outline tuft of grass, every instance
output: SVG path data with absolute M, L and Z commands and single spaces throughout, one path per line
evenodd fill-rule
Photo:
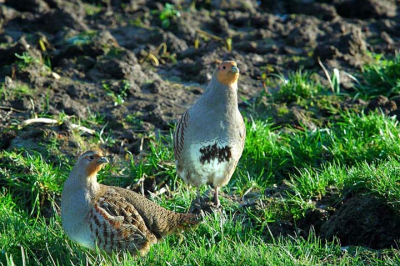
M 146 194 L 149 193 L 149 188 L 154 201 L 166 208 L 182 212 L 187 210 L 191 201 L 191 197 L 186 186 L 182 186 L 183 182 L 177 177 L 174 160 L 173 150 L 171 149 L 172 135 L 168 135 L 157 138 L 153 137 L 155 136 L 143 138 L 143 145 L 147 145 L 150 153 L 143 153 L 136 157 L 130 155 L 128 175 L 133 178 L 129 182 L 134 182 L 138 185 L 143 186 L 142 192 Z M 154 192 L 165 189 L 167 193 L 156 197 Z M 164 200 L 169 197 L 171 192 L 175 195 L 167 201 Z
M 101 12 L 102 8 L 100 5 L 95 5 L 87 3 L 83 3 L 83 6 L 87 15 L 89 16 L 93 16 Z
M 400 55 L 395 56 L 393 59 L 387 59 L 380 55 L 375 55 L 373 63 L 365 65 L 362 72 L 362 78 L 365 80 L 365 84 L 361 84 L 359 81 L 355 88 L 356 90 L 362 98 L 373 98 L 377 96 L 382 95 L 389 97 L 396 95 L 400 93 Z
M 18 205 L 29 210 L 29 214 L 39 216 L 41 212 L 48 213 L 54 212 L 56 208 L 55 203 L 55 198 L 61 195 L 61 185 L 65 177 L 61 170 L 60 166 L 55 166 L 47 161 L 38 153 L 9 152 L 3 151 L 0 155 L 1 162 L 0 166 L 1 186 L 17 200 Z
M 322 91 L 322 86 L 315 81 L 312 77 L 311 73 L 301 69 L 295 72 L 289 72 L 287 79 L 282 75 L 276 75 L 278 82 L 279 90 L 274 94 L 274 98 L 279 101 L 284 101 L 289 103 L 293 102 L 297 102 L 302 99 L 306 99 L 311 98 L 315 96 Z
M 306 129 L 289 132 L 281 132 L 272 126 L 274 125 L 265 121 L 246 121 L 247 134 L 244 152 L 240 161 L 235 181 L 242 185 L 249 183 L 246 172 L 252 177 L 252 181 L 263 187 L 277 181 L 288 178 L 289 174 L 294 173 L 297 169 L 305 167 L 318 167 L 327 162 L 340 162 L 344 165 L 350 165 L 360 161 L 372 162 L 377 159 L 386 159 L 392 157 L 397 157 L 400 152 L 400 148 L 398 144 L 400 136 L 400 131 L 397 120 L 393 117 L 387 117 L 379 113 L 366 114 L 341 113 L 341 121 L 331 123 L 329 128 L 324 128 L 311 131 Z
M 174 179 L 175 173 L 174 165 L 172 164 L 173 160 L 173 152 L 168 145 L 172 142 L 170 134 L 169 136 L 162 136 L 157 139 L 153 137 L 148 138 L 147 141 L 149 141 L 149 153 L 140 155 L 145 157 L 143 158 L 134 158 L 132 155 L 130 162 L 130 167 L 131 175 L 140 178 L 144 176 L 161 175 L 165 175 L 171 177 L 168 179 Z
M 35 58 L 27 52 L 24 52 L 20 55 L 16 53 L 15 52 L 15 56 L 20 60 L 17 63 L 18 67 L 21 69 L 23 69 L 30 65 L 34 63 L 38 63 L 39 61 L 39 60 Z
M 161 23 L 163 28 L 165 29 L 169 28 L 171 24 L 171 20 L 176 19 L 174 18 L 179 18 L 181 14 L 180 13 L 173 4 L 166 3 L 163 10 L 160 12 L 159 17 L 162 23 Z
M 124 102 L 128 95 L 128 90 L 129 92 L 130 85 L 129 81 L 125 80 L 122 82 L 122 86 L 119 88 L 118 92 L 114 91 L 113 88 L 110 87 L 110 85 L 104 82 L 102 83 L 102 87 L 104 88 L 107 93 L 107 95 L 111 97 L 114 102 L 114 106 L 123 105 Z
M 33 94 L 32 90 L 28 85 L 24 84 L 16 84 L 16 86 L 11 89 L 6 89 L 5 85 L 3 84 L 0 86 L 2 87 L 2 91 L 0 95 L 0 99 L 4 99 L 6 101 L 17 99 L 19 99 L 24 96 L 30 96 Z
M 290 207 L 295 210 L 296 216 L 301 217 L 308 208 L 313 208 L 314 204 L 308 204 L 313 200 L 320 199 L 333 187 L 339 190 L 341 195 L 345 194 L 349 192 L 360 194 L 371 194 L 379 198 L 396 212 L 400 215 L 400 189 L 398 185 L 400 181 L 400 160 L 389 158 L 386 160 L 379 160 L 369 163 L 365 162 L 361 162 L 353 166 L 345 166 L 334 163 L 330 163 L 323 165 L 321 169 L 301 169 L 298 174 L 293 175 L 287 183 L 294 193 L 289 195 L 291 204 L 294 206 Z
M 242 177 L 236 181 L 240 187 L 247 183 L 247 180 L 243 180 L 247 173 L 255 182 L 261 186 L 266 186 L 274 175 L 280 172 L 285 172 L 288 166 L 287 163 L 291 149 L 289 145 L 289 140 L 283 133 L 277 132 L 272 123 L 267 122 L 269 121 L 251 120 L 253 121 L 246 121 L 246 139 L 245 148 L 239 164 L 238 171 Z
M 24 52 L 20 55 L 16 53 L 15 52 L 15 56 L 19 59 L 16 63 L 17 65 L 20 70 L 24 70 L 30 66 L 34 65 L 40 67 L 40 73 L 44 76 L 48 75 L 52 73 L 51 66 L 51 62 L 49 56 L 45 56 L 44 60 L 43 58 L 37 58 L 35 57 L 31 54 L 27 52 Z
M 338 95 L 340 94 L 340 74 L 339 69 L 335 68 L 334 67 L 332 76 L 330 75 L 328 71 L 320 60 L 319 58 L 318 61 L 318 62 L 323 70 L 327 79 L 328 80 L 331 91 L 333 94 Z

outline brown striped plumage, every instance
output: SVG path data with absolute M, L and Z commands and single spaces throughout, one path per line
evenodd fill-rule
M 102 186 L 104 193 L 101 197 L 94 199 L 94 203 L 86 217 L 86 220 L 89 225 L 90 232 L 96 237 L 98 247 L 109 252 L 113 250 L 140 250 L 143 254 L 149 250 L 151 244 L 157 243 L 157 239 L 154 234 L 149 231 L 144 221 L 132 204 L 128 203 L 126 199 L 121 196 L 115 189 Z
M 174 152 L 177 170 L 178 175 L 187 183 L 197 187 L 198 197 L 200 200 L 199 187 L 206 184 L 212 184 L 215 188 L 214 202 L 217 208 L 220 204 L 218 197 L 218 189 L 227 184 L 232 176 L 243 151 L 246 133 L 244 122 L 242 117 L 238 109 L 237 94 L 237 83 L 239 76 L 239 69 L 234 61 L 224 61 L 218 67 L 204 93 L 194 105 L 184 113 L 178 122 L 174 134 Z
M 157 243 L 158 240 L 167 235 L 199 223 L 201 219 L 198 215 L 190 214 L 176 213 L 165 209 L 144 197 L 132 191 L 121 188 L 107 186 L 97 183 L 97 173 L 107 161 L 100 151 L 88 151 L 81 155 L 66 182 L 63 189 L 61 207 L 62 224 L 65 231 L 71 239 L 88 248 L 95 249 L 96 245 L 107 252 L 125 250 L 143 255 L 149 251 L 151 245 Z
M 188 111 L 186 111 L 181 117 L 177 125 L 177 128 L 175 132 L 174 133 L 174 153 L 176 157 L 176 158 L 180 158 L 180 154 L 184 147 L 185 132 L 190 116 Z

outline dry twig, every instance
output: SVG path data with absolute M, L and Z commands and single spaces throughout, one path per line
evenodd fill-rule
M 32 119 L 28 119 L 22 122 L 20 126 L 23 127 L 27 126 L 28 125 L 36 123 L 53 124 L 61 124 L 63 123 L 55 119 L 45 118 L 34 118 Z M 93 135 L 95 134 L 95 130 L 93 130 L 84 126 L 79 125 L 70 123 L 71 128 L 80 130 L 86 133 Z

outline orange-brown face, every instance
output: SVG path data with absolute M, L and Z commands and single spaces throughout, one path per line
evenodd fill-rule
M 88 151 L 86 152 L 80 156 L 79 160 L 83 160 L 84 166 L 85 164 L 86 172 L 87 176 L 89 177 L 95 174 L 101 170 L 104 164 L 108 163 L 108 158 L 104 157 L 102 152 L 100 151 Z
M 239 70 L 235 61 L 224 61 L 218 66 L 217 71 L 217 80 L 222 84 L 227 86 L 231 86 L 232 84 L 236 83 L 239 77 Z

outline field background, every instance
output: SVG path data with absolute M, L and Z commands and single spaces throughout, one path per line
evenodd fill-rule
M 400 128 L 398 122 L 400 109 L 400 0 L 290 0 L 279 1 L 203 0 L 139 1 L 95 0 L 0 0 L 0 265 L 400 265 L 400 259 Z M 166 239 L 152 248 L 147 256 L 139 258 L 123 253 L 110 255 L 89 251 L 70 241 L 62 230 L 60 215 L 60 197 L 63 184 L 79 154 L 88 149 L 98 147 L 106 152 L 112 162 L 98 175 L 101 183 L 125 187 L 141 193 L 166 208 L 179 212 L 199 212 L 194 203 L 196 189 L 187 187 L 176 175 L 172 147 L 172 134 L 177 119 L 203 92 L 219 62 L 225 59 L 235 59 L 241 72 L 239 83 L 239 107 L 246 121 L 247 135 L 245 150 L 232 180 L 221 192 L 222 209 L 216 212 L 207 206 L 205 221 L 196 229 Z M 213 190 L 204 186 L 201 190 L 204 201 L 209 202 Z

